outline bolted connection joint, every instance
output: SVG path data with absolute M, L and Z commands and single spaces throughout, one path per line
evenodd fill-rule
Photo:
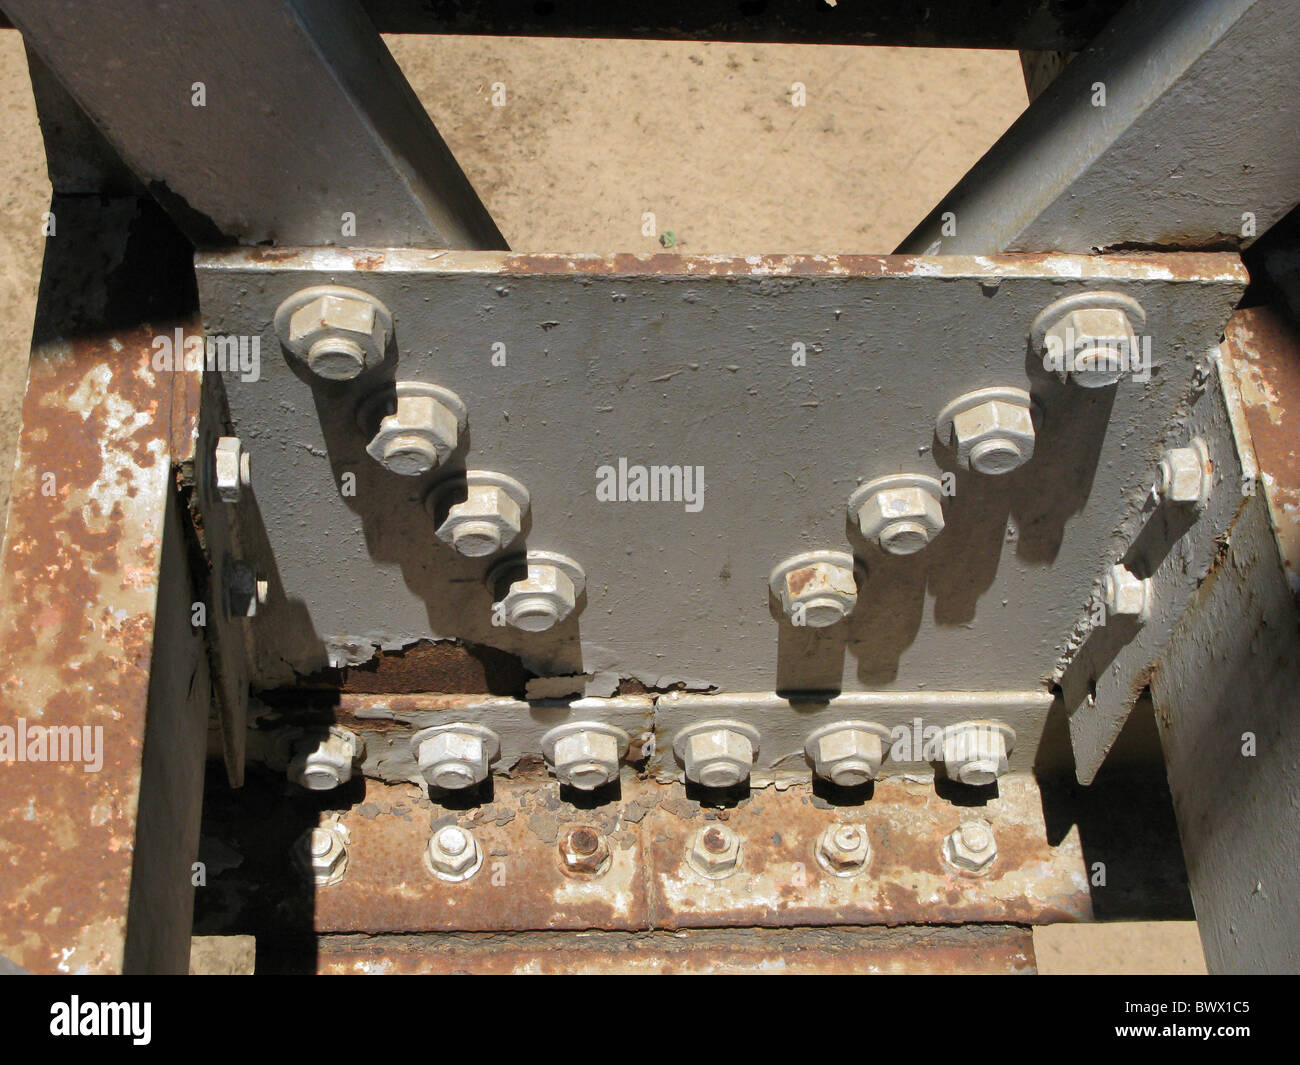
M 224 502 L 235 503 L 241 498 L 242 490 L 251 486 L 251 454 L 243 449 L 242 443 L 238 437 L 220 437 L 214 449 L 214 482 L 218 497 Z
M 975 786 L 986 786 L 993 783 L 1008 771 L 1008 757 L 1014 745 L 1015 731 L 1000 723 L 988 721 L 959 723 L 944 730 L 943 739 L 944 766 L 948 777 L 963 784 Z
M 284 346 L 302 361 L 313 374 L 326 380 L 337 381 L 351 380 L 382 362 L 392 338 L 392 318 L 382 303 L 365 292 L 338 286 L 319 286 L 298 292 L 283 302 L 275 314 L 275 326 Z
M 821 628 L 831 625 L 847 617 L 855 607 L 857 599 L 857 578 L 853 556 L 842 552 L 823 550 L 804 553 L 787 559 L 774 569 L 769 578 L 769 588 L 781 606 L 783 612 L 793 625 Z
M 448 882 L 460 882 L 470 879 L 480 868 L 484 859 L 483 851 L 477 839 L 469 830 L 455 825 L 450 825 L 437 830 L 430 839 L 424 854 L 425 867 L 438 878 Z
M 845 878 L 855 876 L 862 871 L 870 857 L 870 842 L 865 826 L 850 824 L 834 824 L 826 828 L 819 836 L 816 847 L 816 855 L 819 862 L 832 875 Z
M 580 876 L 598 876 L 607 871 L 611 862 L 611 852 L 605 835 L 593 827 L 579 826 L 567 830 L 561 835 L 558 846 L 562 870 L 569 875 Z
M 1052 372 L 1062 381 L 1086 388 L 1100 388 L 1116 384 L 1125 374 L 1140 369 L 1149 372 L 1150 367 L 1143 364 L 1133 322 L 1145 324 L 1145 312 L 1137 301 L 1121 292 L 1082 292 L 1054 302 L 1037 316 L 1031 329 L 1031 343 L 1043 356 L 1044 368 Z
M 523 485 L 506 475 L 480 470 L 470 470 L 437 484 L 426 499 L 427 509 L 437 524 L 436 535 L 460 554 L 470 557 L 493 555 L 520 535 L 529 504 L 529 494 Z
M 981 873 L 987 870 L 997 856 L 996 842 L 991 826 L 983 820 L 965 821 L 945 839 L 943 846 L 944 857 L 953 866 L 967 872 Z
M 336 825 L 327 825 L 310 829 L 297 840 L 294 850 L 294 858 L 318 886 L 328 886 L 343 880 L 348 862 L 347 842 L 343 829 Z
M 593 791 L 618 779 L 622 757 L 627 753 L 629 739 L 626 733 L 614 726 L 599 722 L 577 721 L 558 726 L 542 737 L 542 752 L 560 783 L 584 791 Z
M 364 743 L 354 732 L 341 726 L 331 726 L 327 733 L 310 733 L 296 738 L 292 744 L 287 773 L 289 781 L 307 789 L 319 791 L 333 789 L 346 783 L 352 778 L 354 765 L 364 754 Z
M 965 394 L 946 406 L 937 418 L 936 430 L 939 440 L 954 450 L 958 466 L 986 475 L 997 475 L 1011 472 L 1029 461 L 1034 452 L 1035 438 L 1031 399 L 1028 392 L 1014 388 L 987 388 Z
M 930 476 L 904 474 L 875 479 L 859 487 L 851 496 L 848 503 L 849 513 L 855 516 L 863 537 L 893 555 L 910 555 L 927 546 L 945 528 L 941 502 L 944 493 L 940 481 Z
M 487 585 L 493 596 L 500 598 L 494 604 L 494 624 L 497 616 L 505 625 L 531 632 L 546 631 L 563 621 L 575 610 L 577 601 L 585 587 L 585 573 L 577 562 L 565 556 L 550 552 L 530 551 L 525 555 L 517 555 L 501 560 L 487 573 Z
M 1152 599 L 1152 581 L 1139 578 L 1121 564 L 1117 564 L 1108 571 L 1103 581 L 1103 600 L 1108 618 L 1127 618 L 1140 624 L 1148 618 Z
M 740 868 L 743 848 L 740 837 L 726 825 L 712 824 L 697 832 L 692 838 L 687 850 L 687 863 L 698 873 L 708 879 L 724 879 L 734 874 Z
M 357 409 L 357 421 L 363 431 L 374 434 L 365 450 L 369 455 L 391 472 L 403 476 L 421 476 L 441 464 L 457 449 L 460 434 L 467 424 L 466 406 L 455 393 L 435 385 L 414 381 L 398 381 L 389 389 L 383 389 L 364 400 Z
M 1159 461 L 1154 489 L 1158 500 L 1173 506 L 1200 508 L 1208 501 L 1211 485 L 1211 464 L 1206 444 L 1199 438 L 1194 438 L 1188 446 L 1166 450 Z
M 739 785 L 748 779 L 758 752 L 759 733 L 753 727 L 738 721 L 722 720 L 699 722 L 678 732 L 673 741 L 674 753 L 683 766 L 686 779 L 706 788 L 727 788 Z
M 499 756 L 500 742 L 496 734 L 488 728 L 466 723 L 456 723 L 419 731 L 412 737 L 411 745 L 415 752 L 420 773 L 430 785 L 445 790 L 460 790 L 476 786 L 488 778 L 491 763 Z
M 849 721 L 830 724 L 816 730 L 809 736 L 805 744 L 805 754 L 812 766 L 814 775 L 842 787 L 857 787 L 875 779 L 883 762 L 889 733 L 883 726 L 872 723 Z

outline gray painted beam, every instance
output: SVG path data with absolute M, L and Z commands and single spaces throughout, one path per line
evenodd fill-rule
M 1141 247 L 1216 248 L 1246 246 L 1252 237 L 1243 233 L 1243 215 L 1253 214 L 1255 232 L 1262 233 L 1300 200 L 1300 139 L 1296 138 L 1294 102 L 1300 94 L 1300 66 L 1295 63 L 1300 0 L 1138 0 L 1123 10 L 1065 69 L 898 249 L 905 252 L 987 254 L 1005 251 L 1086 251 Z M 1097 106 L 1099 86 L 1104 86 L 1104 106 Z
M 5 0 L 6 11 L 36 52 L 131 168 L 196 243 L 356 244 L 484 249 L 506 248 L 503 238 L 359 5 L 352 0 L 245 0 L 236 5 L 180 0 L 164 5 L 145 0 L 89 5 L 71 0 Z M 343 215 L 355 214 L 355 233 L 344 233 Z M 203 105 L 194 103 L 202 83 Z

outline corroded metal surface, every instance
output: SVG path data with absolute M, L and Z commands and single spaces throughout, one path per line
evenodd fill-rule
M 756 790 L 730 809 L 704 808 L 679 786 L 625 778 L 618 799 L 586 810 L 572 804 L 543 772 L 522 770 L 515 780 L 498 780 L 490 802 L 459 811 L 431 804 L 417 788 L 368 782 L 352 807 L 331 812 L 349 838 L 349 870 L 341 883 L 315 891 L 288 876 L 291 836 L 325 814 L 302 808 L 297 826 L 264 816 L 269 795 L 241 794 L 226 807 L 210 809 L 205 832 L 239 857 L 239 866 L 212 880 L 205 894 L 200 931 L 281 935 L 288 926 L 322 933 L 594 929 L 627 930 L 746 926 L 1008 923 L 1025 924 L 1088 919 L 1092 912 L 1077 829 L 1049 845 L 1038 788 L 1031 777 L 1004 777 L 997 795 L 978 807 L 959 807 L 939 797 L 928 783 L 880 783 L 868 803 L 835 807 L 804 785 Z M 435 880 L 421 860 L 433 827 L 453 823 L 472 830 L 486 854 L 480 873 L 462 884 Z M 843 879 L 824 873 L 812 848 L 820 832 L 836 821 L 865 825 L 873 854 L 863 876 Z M 942 859 L 942 841 L 963 819 L 987 818 L 997 838 L 999 856 L 985 876 L 957 872 Z M 726 824 L 744 841 L 740 870 L 726 880 L 708 880 L 685 861 L 689 838 L 709 824 Z M 557 845 L 566 827 L 590 825 L 607 837 L 613 859 L 606 873 L 591 878 L 564 873 Z
M 327 974 L 725 974 L 1031 974 L 1036 972 L 1031 930 L 1022 927 L 969 925 L 958 928 L 828 928 L 701 930 L 688 932 L 612 933 L 435 934 L 419 936 L 327 936 L 320 939 L 316 971 Z
M 1300 600 L 1300 443 L 1295 420 L 1300 411 L 1300 342 L 1295 327 L 1278 311 L 1268 306 L 1236 311 L 1225 332 L 1225 358 L 1232 371 L 1259 468 L 1260 479 L 1291 590 Z
M 4 760 L 0 769 L 0 953 L 32 971 L 101 971 L 121 968 L 133 855 L 166 496 L 174 490 L 172 462 L 187 459 L 197 407 L 197 375 L 156 373 L 151 366 L 153 327 L 45 343 L 32 356 L 0 577 L 0 723 L 101 729 L 103 765 L 88 773 L 84 763 Z

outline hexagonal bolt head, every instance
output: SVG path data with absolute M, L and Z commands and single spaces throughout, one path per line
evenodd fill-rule
M 259 607 L 267 602 L 269 597 L 269 582 L 257 576 L 257 572 L 253 566 L 243 561 L 231 560 L 224 565 L 225 587 L 225 600 L 227 615 L 232 618 L 256 616 Z
M 952 420 L 953 434 L 957 460 L 960 466 L 987 475 L 1005 474 L 1028 462 L 1034 452 L 1035 434 L 1030 406 L 1003 400 L 990 400 L 955 415 Z
M 417 758 L 419 771 L 429 784 L 447 790 L 459 790 L 475 786 L 487 778 L 490 771 L 488 750 L 483 738 L 478 735 L 453 731 L 435 733 L 420 743 Z
M 327 735 L 307 735 L 293 744 L 287 775 L 290 781 L 309 790 L 329 790 L 345 784 L 352 778 L 354 764 L 363 754 L 364 744 L 356 734 L 340 726 L 331 726 Z
M 804 556 L 798 556 L 781 565 L 786 571 L 771 582 L 784 613 L 796 626 L 825 627 L 842 620 L 851 613 L 857 603 L 857 583 L 850 559 L 845 559 L 846 564 L 830 560 L 810 558 L 805 562 L 797 564 Z
M 944 734 L 943 747 L 945 770 L 950 779 L 972 786 L 988 786 L 1008 771 L 1008 747 L 1006 735 L 999 729 L 977 723 L 971 723 L 947 729 Z
M 846 824 L 828 826 L 818 838 L 816 849 L 817 858 L 826 870 L 836 876 L 848 877 L 861 873 L 870 856 L 870 842 L 865 826 Z
M 1058 375 L 1062 381 L 1071 380 L 1080 387 L 1097 388 L 1115 384 L 1125 373 L 1138 350 L 1137 341 L 1128 315 L 1120 308 L 1078 308 L 1064 315 L 1046 330 L 1044 342 L 1048 354 L 1053 355 L 1059 351 L 1062 362 Z
M 605 835 L 593 827 L 579 826 L 567 830 L 561 835 L 558 846 L 562 869 L 566 873 L 579 876 L 595 876 L 607 871 L 611 861 L 611 852 Z
M 363 292 L 337 288 L 323 292 L 297 308 L 288 319 L 287 335 L 283 337 L 287 347 L 301 357 L 312 372 L 322 378 L 335 381 L 350 380 L 383 361 L 391 336 L 391 319 L 383 305 Z
M 294 856 L 302 868 L 310 875 L 317 886 L 333 885 L 343 879 L 348 861 L 346 841 L 342 831 L 336 826 L 323 826 L 310 829 L 299 838 L 294 849 Z
M 870 731 L 848 727 L 826 733 L 813 743 L 813 770 L 815 775 L 843 787 L 856 787 L 875 779 L 884 758 L 884 750 L 880 735 Z
M 470 557 L 480 557 L 494 554 L 521 534 L 528 497 L 523 486 L 507 479 L 499 475 L 469 470 L 465 477 L 456 480 L 453 485 L 435 490 L 429 502 L 436 514 L 445 503 L 446 495 L 451 491 L 463 492 L 464 498 L 450 505 L 436 530 L 438 538 L 453 547 L 458 553 Z
M 242 443 L 238 437 L 220 437 L 214 450 L 214 481 L 218 497 L 224 502 L 234 503 L 239 501 L 243 489 L 251 486 L 251 455 L 242 448 Z
M 945 524 L 941 504 L 942 490 L 939 480 L 918 477 L 916 485 L 899 484 L 895 478 L 885 478 L 868 484 L 860 491 L 866 496 L 857 509 L 857 520 L 863 536 L 891 554 L 906 555 L 913 554 L 928 545 L 943 529 Z M 862 496 L 856 492 L 852 500 L 856 503 Z M 881 484 L 879 489 L 871 492 L 872 484 Z
M 753 744 L 747 736 L 726 727 L 693 733 L 686 741 L 684 749 L 684 771 L 687 779 L 704 787 L 725 788 L 739 785 L 749 777 L 755 756 Z
M 405 476 L 423 475 L 441 464 L 457 449 L 460 430 L 464 423 L 464 407 L 458 397 L 446 390 L 416 382 L 397 382 L 396 399 L 391 413 L 384 414 L 366 450 L 368 454 L 391 472 Z M 367 413 L 372 416 L 379 402 L 373 399 L 366 403 Z
M 498 593 L 504 577 L 513 577 L 499 602 L 501 616 L 507 625 L 526 631 L 535 632 L 546 631 L 563 621 L 574 611 L 581 588 L 578 582 L 582 580 L 582 569 L 570 560 L 540 552 L 529 552 L 525 560 L 506 560 L 489 572 L 488 583 L 494 595 Z
M 688 848 L 687 855 L 688 864 L 699 874 L 710 879 L 723 879 L 732 875 L 739 868 L 742 854 L 742 844 L 738 835 L 725 825 L 714 824 L 706 827 L 695 834 Z
M 1210 479 L 1208 474 L 1209 460 L 1208 453 L 1203 442 L 1196 438 L 1190 446 L 1166 450 L 1158 465 L 1155 489 L 1160 500 L 1170 505 L 1190 507 L 1200 507 L 1207 501 Z
M 477 840 L 469 830 L 456 826 L 445 826 L 433 834 L 426 848 L 425 855 L 426 866 L 440 879 L 455 883 L 466 880 L 477 872 L 483 862 L 483 852 Z
M 983 821 L 968 821 L 963 823 L 946 838 L 943 847 L 944 857 L 954 866 L 965 871 L 978 873 L 986 871 L 997 857 L 996 841 L 991 826 Z
M 554 749 L 554 769 L 559 782 L 584 791 L 592 791 L 617 779 L 620 765 L 620 747 L 618 739 L 614 735 L 593 730 L 580 730 L 557 739 Z
M 1139 578 L 1122 565 L 1115 565 L 1107 573 L 1103 582 L 1103 599 L 1108 618 L 1125 618 L 1139 622 L 1145 621 L 1150 608 L 1152 594 L 1150 581 Z

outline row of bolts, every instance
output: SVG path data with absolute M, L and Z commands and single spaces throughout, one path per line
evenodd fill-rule
M 471 880 L 484 864 L 484 849 L 471 829 L 449 824 L 433 831 L 422 857 L 426 870 L 441 881 L 456 883 Z M 684 857 L 688 868 L 708 880 L 723 880 L 736 874 L 743 866 L 745 847 L 743 838 L 729 826 L 716 822 L 694 832 L 687 840 Z M 835 823 L 823 829 L 812 848 L 817 864 L 830 875 L 845 879 L 861 875 L 869 863 L 872 848 L 867 827 L 861 824 Z M 308 830 L 296 845 L 296 857 L 318 886 L 335 885 L 345 877 L 349 860 L 347 827 L 335 822 Z M 592 826 L 575 826 L 561 833 L 558 842 L 558 865 L 563 872 L 577 878 L 595 878 L 606 874 L 614 862 L 607 835 Z M 942 841 L 941 856 L 953 868 L 967 873 L 986 874 L 997 857 L 996 839 L 988 821 L 973 819 L 964 821 Z
M 311 374 L 328 381 L 352 380 L 383 361 L 394 337 L 392 316 L 382 303 L 362 290 L 319 285 L 293 294 L 279 307 L 275 320 L 283 345 Z M 394 474 L 424 476 L 455 452 L 467 419 L 465 403 L 452 391 L 419 381 L 401 381 L 364 399 L 357 408 L 358 426 L 372 435 L 366 451 Z M 1030 331 L 1038 350 L 1062 350 L 1059 378 L 1091 389 L 1116 383 L 1123 373 L 1114 352 L 1138 350 L 1131 317 L 1146 320 L 1140 305 L 1120 293 L 1080 294 L 1056 301 L 1039 315 Z M 465 470 L 435 481 L 424 499 L 439 538 L 465 557 L 483 557 L 498 553 L 520 535 L 530 503 L 528 490 L 514 478 L 489 470 Z M 936 421 L 938 439 L 953 449 L 958 467 L 986 475 L 1004 475 L 1024 465 L 1034 455 L 1034 403 L 1024 388 L 996 387 L 972 391 L 947 404 Z M 911 555 L 929 545 L 944 528 L 942 482 L 926 473 L 902 473 L 874 479 L 854 490 L 847 503 L 865 539 L 892 555 Z M 572 614 L 586 584 L 582 565 L 559 553 L 532 550 L 503 558 L 487 571 L 486 582 L 506 624 L 525 631 L 547 631 Z M 845 551 L 819 550 L 796 554 L 772 569 L 768 584 L 787 618 L 800 625 L 825 628 L 845 618 L 855 609 L 862 565 Z M 1202 504 L 1207 489 L 1204 447 L 1194 445 L 1165 452 L 1154 491 L 1171 502 Z M 222 437 L 215 448 L 216 490 L 222 500 L 236 503 L 251 480 L 251 460 L 238 437 Z M 1143 618 L 1148 607 L 1150 585 L 1119 565 L 1107 573 L 1102 592 L 1110 614 Z M 256 594 L 231 596 L 251 615 L 269 590 L 245 564 L 230 569 L 230 579 Z

